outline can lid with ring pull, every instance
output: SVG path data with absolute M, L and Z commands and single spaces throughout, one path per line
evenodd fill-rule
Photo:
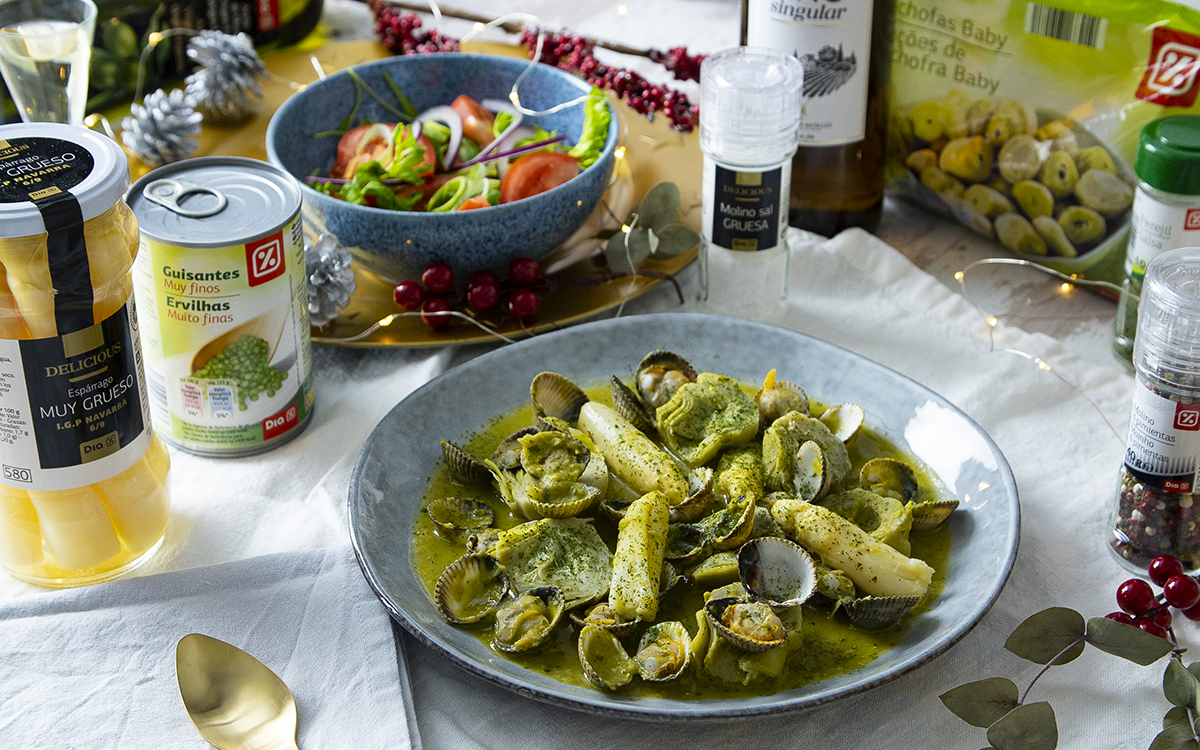
M 229 204 L 226 196 L 217 189 L 167 178 L 158 180 L 147 185 L 143 193 L 147 199 L 164 207 L 179 215 L 192 218 L 202 218 L 214 215 L 223 210 Z M 179 202 L 188 196 L 206 193 L 216 198 L 216 204 L 200 209 L 187 209 Z

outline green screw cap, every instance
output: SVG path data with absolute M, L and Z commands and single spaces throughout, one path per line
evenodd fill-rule
M 1138 177 L 1152 187 L 1166 192 L 1185 195 L 1200 195 L 1200 115 L 1172 115 L 1155 120 L 1146 125 L 1141 132 L 1135 170 Z

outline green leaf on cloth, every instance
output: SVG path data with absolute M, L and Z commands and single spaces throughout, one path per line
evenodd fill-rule
M 961 685 L 941 695 L 940 699 L 949 710 L 969 724 L 977 727 L 988 728 L 1018 706 L 1019 694 L 1017 686 L 1008 678 L 994 677 Z
M 1192 726 L 1188 709 L 1176 706 L 1169 710 L 1163 718 L 1163 728 L 1165 729 L 1178 725 L 1184 726 L 1191 730 Z
M 1053 607 L 1039 612 L 1029 617 L 1016 628 L 1005 643 L 1005 648 L 1020 657 L 1039 664 L 1047 664 L 1075 641 L 1080 641 L 1076 647 L 1069 650 L 1055 661 L 1055 665 L 1065 664 L 1079 657 L 1086 647 L 1082 641 L 1086 631 L 1084 618 L 1079 613 L 1067 608 Z
M 1174 725 L 1165 729 L 1157 735 L 1148 750 L 1200 750 L 1200 745 L 1190 727 L 1179 725 Z
M 1169 641 L 1149 634 L 1134 626 L 1128 625 L 1101 617 L 1093 617 L 1087 623 L 1087 642 L 1092 645 L 1108 653 L 1126 659 L 1142 666 L 1148 666 L 1172 651 L 1174 647 Z
M 1166 697 L 1174 706 L 1188 709 L 1197 710 L 1197 700 L 1200 695 L 1200 681 L 1176 659 L 1170 659 L 1164 673 L 1163 680 L 1163 690 Z
M 987 739 L 995 750 L 1053 750 L 1057 747 L 1058 737 L 1057 726 L 1053 710 L 1049 703 L 1042 702 L 1020 706 L 1013 710 L 990 727 L 987 733 Z

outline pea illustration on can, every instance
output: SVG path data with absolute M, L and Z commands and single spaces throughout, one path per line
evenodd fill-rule
M 131 187 L 127 200 L 138 218 L 141 247 L 134 266 L 135 292 L 154 427 L 170 442 L 188 451 L 208 456 L 240 456 L 268 450 L 296 436 L 307 424 L 315 406 L 299 186 L 293 177 L 262 161 L 231 157 L 204 157 L 165 166 L 143 177 Z

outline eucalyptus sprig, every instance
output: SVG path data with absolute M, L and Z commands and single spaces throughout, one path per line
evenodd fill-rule
M 695 231 L 676 222 L 681 206 L 680 191 L 674 182 L 661 182 L 649 190 L 642 200 L 633 208 L 619 229 L 605 230 L 597 236 L 607 240 L 604 253 L 609 267 L 616 272 L 633 272 L 638 265 L 650 258 L 659 259 L 673 257 L 689 250 L 698 243 L 699 237 Z
M 1195 723 L 1200 710 L 1200 664 L 1192 664 L 1185 668 L 1182 663 L 1183 650 L 1178 647 L 1171 631 L 1169 640 L 1145 632 L 1137 627 L 1100 617 L 1085 621 L 1082 615 L 1070 609 L 1055 607 L 1034 614 L 1019 625 L 1006 641 L 1005 648 L 1020 657 L 1045 666 L 1034 677 L 1023 693 L 1008 678 L 992 677 L 959 686 L 939 696 L 945 706 L 967 723 L 987 730 L 988 750 L 1054 750 L 1058 742 L 1058 729 L 1054 712 L 1048 702 L 1027 703 L 1027 699 L 1036 681 L 1052 667 L 1067 664 L 1080 656 L 1088 645 L 1145 667 L 1170 654 L 1171 658 L 1164 675 L 1164 694 L 1174 706 L 1164 718 L 1164 729 L 1150 745 L 1150 750 L 1200 750 Z

